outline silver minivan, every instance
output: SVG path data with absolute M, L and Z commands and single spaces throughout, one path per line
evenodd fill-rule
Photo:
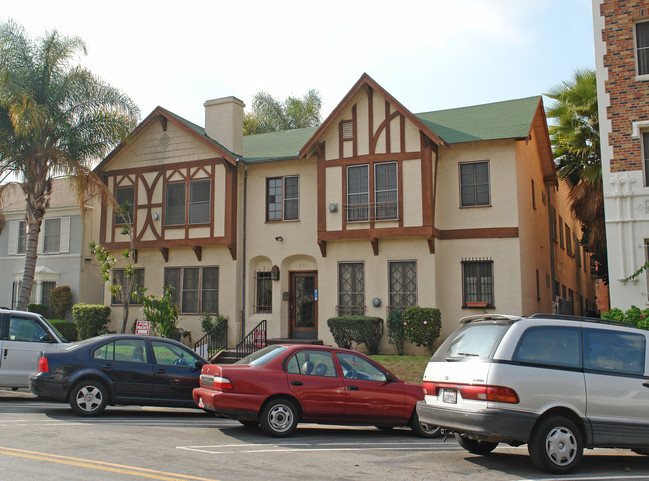
M 442 343 L 428 363 L 423 380 L 425 400 L 418 403 L 417 412 L 422 422 L 438 425 L 453 433 L 462 447 L 475 454 L 488 454 L 500 443 L 518 446 L 527 443 L 531 459 L 538 468 L 553 473 L 568 473 L 581 463 L 584 448 L 606 447 L 632 449 L 640 454 L 649 454 L 649 372 L 647 354 L 649 333 L 626 324 L 573 316 L 538 314 L 527 317 L 485 314 L 461 319 L 459 328 Z
M 15 389 L 28 387 L 28 378 L 30 373 L 36 370 L 40 351 L 56 350 L 64 348 L 70 343 L 42 316 L 34 313 L 4 309 L 0 309 L 0 387 L 7 387 Z

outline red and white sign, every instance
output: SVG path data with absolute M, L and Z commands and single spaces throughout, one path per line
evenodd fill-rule
M 149 335 L 150 331 L 151 323 L 150 321 L 141 320 L 137 320 L 136 322 L 136 326 L 135 333 L 141 335 Z

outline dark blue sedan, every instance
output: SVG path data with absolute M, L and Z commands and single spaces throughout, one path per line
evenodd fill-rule
M 60 351 L 41 352 L 38 363 L 38 370 L 29 376 L 29 385 L 32 393 L 42 398 L 68 402 L 76 414 L 83 416 L 96 416 L 103 412 L 107 405 L 142 405 L 196 408 L 191 392 L 198 386 L 201 367 L 208 362 L 180 342 L 163 338 L 133 335 L 103 335 L 75 343 Z

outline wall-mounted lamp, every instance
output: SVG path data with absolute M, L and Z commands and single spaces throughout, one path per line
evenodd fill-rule
M 275 237 L 275 240 L 279 242 L 282 242 L 283 241 L 283 237 L 282 236 L 279 236 Z
M 152 214 L 153 221 L 154 220 L 158 220 L 160 218 L 160 214 L 156 212 Z
M 276 265 L 274 265 L 271 269 L 270 274 L 271 280 L 279 280 L 280 278 L 280 270 L 278 266 Z
M 336 203 L 330 203 L 329 206 L 329 211 L 330 213 L 334 213 L 338 211 L 338 204 Z
M 374 298 L 373 297 L 372 302 L 373 307 L 380 307 L 381 305 L 381 299 L 379 298 Z

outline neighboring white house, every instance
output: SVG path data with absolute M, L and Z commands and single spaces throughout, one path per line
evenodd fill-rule
M 610 305 L 626 310 L 633 304 L 643 309 L 649 307 L 649 291 L 648 278 L 646 273 L 627 281 L 649 258 L 649 26 L 649 1 L 593 0 L 593 12 L 600 130 L 609 273 Z
M 92 215 L 93 206 L 89 204 L 81 208 L 66 179 L 58 178 L 53 181 L 51 201 L 42 225 L 39 238 L 37 263 L 30 303 L 49 304 L 49 294 L 54 287 L 66 285 L 70 286 L 73 296 L 73 302 L 102 303 L 103 297 L 103 286 L 98 267 L 94 265 L 88 252 L 88 247 L 93 232 L 98 232 L 98 222 Z M 11 184 L 4 190 L 1 204 L 6 223 L 5 227 L 0 235 L 0 270 L 3 274 L 0 278 L 0 306 L 15 308 L 23 275 L 25 260 L 27 226 L 24 195 L 18 184 Z

